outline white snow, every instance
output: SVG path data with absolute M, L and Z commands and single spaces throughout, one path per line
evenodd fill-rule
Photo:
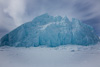
M 50 25 L 54 23 L 49 23 L 41 26 L 42 27 L 41 30 L 44 30 Z
M 29 47 L 31 48 L 20 47 L 14 48 L 16 47 L 10 47 L 4 46 L 6 47 L 0 47 L 0 67 L 100 67 L 100 46 L 98 43 L 97 45 L 91 46 L 81 46 L 71 45 L 56 47 L 52 48 L 42 47 L 44 46 L 38 47 Z

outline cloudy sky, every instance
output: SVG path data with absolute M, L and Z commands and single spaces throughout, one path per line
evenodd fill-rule
M 4 35 L 17 27 L 22 24 L 26 22 L 30 21 L 35 17 L 45 13 L 47 13 L 54 16 L 59 15 L 64 16 L 68 16 L 69 19 L 73 18 L 73 17 L 78 19 L 94 27 L 95 31 L 96 34 L 100 36 L 100 0 L 0 0 L 0 38 Z

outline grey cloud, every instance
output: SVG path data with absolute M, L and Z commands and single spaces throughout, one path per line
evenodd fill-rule
M 3 30 L 7 29 L 6 30 L 10 31 L 17 27 L 18 26 L 26 22 L 30 21 L 35 17 L 44 13 L 50 13 L 48 14 L 56 16 L 57 15 L 66 16 L 64 15 L 69 16 L 67 17 L 71 20 L 72 17 L 79 19 L 84 22 L 93 26 L 93 28 L 94 26 L 97 32 L 98 32 L 100 31 L 99 27 L 100 29 L 99 25 L 100 27 L 100 20 L 99 20 L 100 18 L 98 18 L 100 15 L 100 0 L 0 0 L 0 28 L 6 28 Z M 98 35 L 99 34 L 100 34 L 99 32 Z

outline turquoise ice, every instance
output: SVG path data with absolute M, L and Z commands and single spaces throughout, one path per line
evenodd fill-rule
M 14 30 L 7 34 L 1 38 L 1 43 L 0 45 L 2 46 L 6 45 L 7 46 L 24 47 L 29 47 L 33 46 L 35 47 L 43 45 L 43 46 L 54 47 L 62 45 L 66 45 L 70 44 L 75 45 L 83 45 L 83 46 L 87 45 L 91 45 L 95 44 L 99 42 L 99 38 L 94 32 L 93 28 L 90 26 L 86 24 L 85 24 L 78 20 L 74 18 L 73 18 L 71 22 L 67 17 L 55 16 L 57 17 L 49 16 L 48 14 L 44 14 L 42 15 L 37 17 L 31 21 L 24 24 L 20 26 Z

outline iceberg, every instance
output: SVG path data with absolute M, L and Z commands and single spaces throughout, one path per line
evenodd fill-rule
M 74 18 L 73 17 L 71 22 L 65 15 L 65 17 L 57 16 L 56 17 L 52 16 L 51 16 L 46 13 L 47 14 L 45 14 L 38 16 L 31 21 L 23 24 L 9 33 L 2 37 L 0 41 L 1 41 L 0 44 L 1 42 L 0 46 L 7 46 L 24 47 L 30 47 L 34 46 L 32 47 L 43 46 L 54 47 L 62 45 L 66 45 L 70 44 L 75 45 L 82 45 L 84 46 L 91 45 L 95 44 L 99 42 L 99 38 L 94 32 L 93 28 L 90 26 L 86 24 L 81 22 L 80 20 Z

